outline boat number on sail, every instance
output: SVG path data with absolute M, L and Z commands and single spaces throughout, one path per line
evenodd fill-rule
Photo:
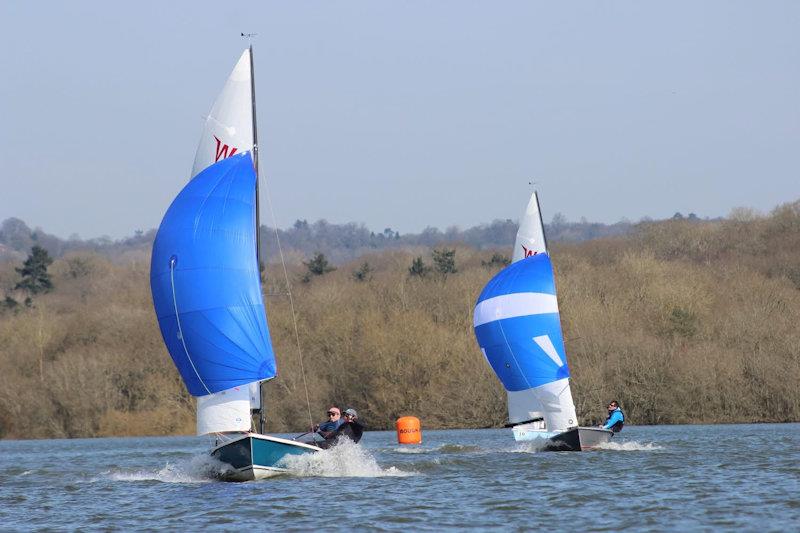
M 216 149 L 215 162 L 217 162 L 221 159 L 224 159 L 230 156 L 233 156 L 237 151 L 237 147 L 230 147 L 226 144 L 221 141 L 215 134 L 214 138 L 216 142 Z
M 528 248 L 523 245 L 521 245 L 524 251 L 524 257 L 526 257 L 526 258 L 537 254 L 539 252 L 537 251 L 528 249 Z

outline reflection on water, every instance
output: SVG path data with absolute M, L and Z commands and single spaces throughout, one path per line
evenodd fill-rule
M 800 472 L 800 424 L 772 425 L 628 427 L 610 443 L 592 452 L 541 452 L 529 443 L 514 443 L 510 430 L 425 431 L 422 445 L 399 446 L 391 432 L 367 432 L 360 446 L 350 443 L 318 453 L 288 457 L 288 474 L 255 483 L 221 483 L 213 478 L 224 466 L 207 455 L 209 444 L 204 438 L 98 439 L 0 442 L 0 521 L 6 529 L 67 528 L 169 529 L 316 528 L 328 517 L 346 517 L 348 526 L 389 530 L 494 529 L 532 529 L 538 524 L 580 523 L 580 529 L 652 531 L 706 529 L 789 530 L 800 527 L 800 505 L 796 494 Z

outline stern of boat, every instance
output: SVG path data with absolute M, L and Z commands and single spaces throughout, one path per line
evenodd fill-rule
M 614 435 L 612 431 L 607 429 L 591 427 L 579 427 L 578 430 L 581 449 L 586 450 L 597 448 L 601 445 L 609 442 Z

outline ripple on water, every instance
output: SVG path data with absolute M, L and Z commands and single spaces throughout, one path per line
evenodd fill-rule
M 7 504 L 11 504 L 11 505 L 23 503 L 27 501 L 28 497 L 23 494 L 15 494 L 0 498 L 0 503 Z
M 380 451 L 402 454 L 451 454 L 474 453 L 482 453 L 486 451 L 479 446 L 455 444 L 442 444 L 434 447 L 418 445 L 407 445 L 381 449 Z

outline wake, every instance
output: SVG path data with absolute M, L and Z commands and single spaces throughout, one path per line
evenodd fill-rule
M 516 453 L 529 454 L 542 453 L 547 444 L 546 441 L 540 442 L 532 441 L 530 442 L 522 442 L 516 443 L 513 447 L 500 450 L 499 451 L 507 453 Z
M 607 443 L 600 444 L 597 448 L 602 450 L 623 451 L 655 451 L 664 449 L 663 447 L 653 443 L 640 443 L 635 441 L 617 442 L 611 441 Z
M 105 472 L 99 477 L 93 479 L 90 481 L 110 480 L 114 481 L 127 482 L 155 481 L 167 483 L 206 483 L 214 481 L 230 467 L 206 454 L 200 454 L 172 463 L 167 463 L 162 469 L 151 471 L 146 470 L 130 471 L 118 470 Z
M 319 452 L 285 457 L 278 466 L 286 468 L 287 472 L 278 475 L 286 475 L 300 477 L 405 477 L 417 474 L 403 471 L 395 467 L 382 468 L 366 449 L 348 440 L 344 440 L 330 449 Z M 217 481 L 230 467 L 206 454 L 200 454 L 175 462 L 168 462 L 164 467 L 157 470 L 116 470 L 108 471 L 89 481 L 100 481 L 135 482 L 152 481 L 167 483 L 207 483 Z
M 601 444 L 590 450 L 584 450 L 588 452 L 595 451 L 643 451 L 650 452 L 664 449 L 663 447 L 653 443 L 640 443 L 636 441 L 627 441 L 619 442 L 609 441 L 611 442 Z M 510 453 L 514 453 L 531 454 L 542 453 L 546 443 L 544 442 L 539 443 L 533 442 L 521 442 L 511 449 L 501 450 Z
M 286 456 L 279 465 L 288 470 L 287 474 L 300 477 L 404 477 L 416 474 L 402 471 L 394 467 L 382 468 L 371 454 L 364 448 L 347 439 L 343 439 L 336 446 L 320 452 Z

